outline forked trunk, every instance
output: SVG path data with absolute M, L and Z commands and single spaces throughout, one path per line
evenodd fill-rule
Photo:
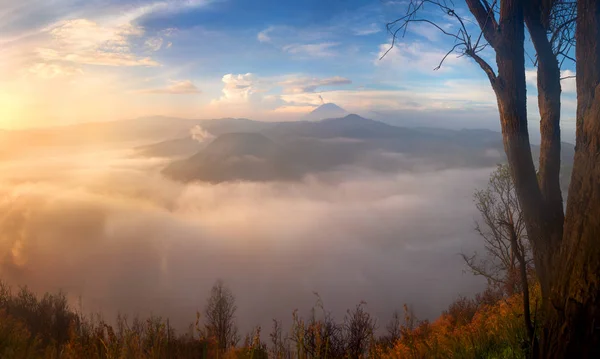
M 534 262 L 540 282 L 543 297 L 548 299 L 551 285 L 552 252 L 549 238 L 557 237 L 556 229 L 552 224 L 552 216 L 549 209 L 545 204 L 538 182 L 532 157 L 527 124 L 524 41 L 524 10 L 521 1 L 512 0 L 501 2 L 501 20 L 499 26 L 501 35 L 495 45 L 498 74 L 496 81 L 492 83 L 498 102 L 504 145 L 516 191 L 523 213 L 529 239 L 532 243 Z

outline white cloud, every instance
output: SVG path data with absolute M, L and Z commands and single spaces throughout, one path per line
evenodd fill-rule
M 304 44 L 293 44 L 287 45 L 283 47 L 283 51 L 292 54 L 311 57 L 329 57 L 334 56 L 338 53 L 332 48 L 339 46 L 339 42 L 322 42 L 324 43 Z
M 177 13 L 196 8 L 201 8 L 207 6 L 216 1 L 217 0 L 169 0 L 165 1 L 160 1 L 152 2 L 125 12 L 116 17 L 112 17 L 111 20 L 115 23 L 130 23 L 146 15 L 158 12 L 165 13 Z
M 208 108 L 217 112 L 223 116 L 240 116 L 249 117 L 258 116 L 262 119 L 273 118 L 274 114 L 279 116 L 274 119 L 281 120 L 280 115 L 291 115 L 306 112 L 321 104 L 318 93 L 321 87 L 346 85 L 351 83 L 350 79 L 338 76 L 323 78 L 312 77 L 294 74 L 270 77 L 261 77 L 251 73 L 244 74 L 227 74 L 222 77 L 223 88 L 221 97 L 211 101 Z
M 359 36 L 363 36 L 370 35 L 383 31 L 379 25 L 375 23 L 371 23 L 371 24 L 365 27 L 356 29 L 354 30 L 354 34 Z
M 561 81 L 561 87 L 563 92 L 568 93 L 576 93 L 576 80 L 574 76 L 576 75 L 574 71 L 568 70 L 565 70 L 561 71 L 561 78 L 565 78 Z
M 576 85 L 575 72 L 571 70 L 567 69 L 561 71 L 561 79 L 562 77 L 561 83 L 562 93 L 576 93 Z M 534 68 L 526 70 L 526 82 L 532 86 L 537 87 L 537 69 Z
M 433 74 L 447 71 L 466 63 L 465 57 L 458 57 L 458 54 L 452 54 L 446 57 L 442 66 L 438 71 L 433 71 L 439 64 L 446 54 L 446 50 L 436 48 L 419 42 L 405 43 L 400 42 L 395 44 L 392 49 L 390 44 L 382 44 L 374 62 L 376 66 L 386 65 L 391 66 L 404 74 L 408 74 L 412 71 L 416 71 Z M 385 53 L 385 57 L 381 58 Z
M 283 88 L 285 93 L 298 93 L 315 92 L 319 87 L 351 84 L 352 81 L 343 77 L 335 76 L 333 77 L 320 79 L 316 78 L 301 77 L 288 79 L 284 81 L 280 82 L 280 84 Z
M 42 60 L 49 61 L 64 61 L 82 64 L 112 66 L 158 66 L 155 61 L 147 57 L 139 57 L 131 51 L 128 39 L 132 36 L 140 36 L 144 33 L 141 28 L 128 24 L 116 26 L 104 26 L 87 19 L 78 19 L 61 22 L 48 31 L 54 40 L 49 46 L 37 48 L 37 53 Z
M 442 36 L 446 36 L 437 28 L 431 24 L 419 22 L 409 24 L 408 31 L 418 36 L 420 36 L 432 42 L 436 42 L 442 38 Z M 449 32 L 452 32 L 453 23 L 441 23 L 437 25 Z
M 163 39 L 160 37 L 151 37 L 145 40 L 145 46 L 152 51 L 156 51 L 160 50 L 163 44 Z
M 316 108 L 313 106 L 306 105 L 304 106 L 282 106 L 272 110 L 273 113 L 280 114 L 296 114 L 294 115 L 308 113 Z
M 215 136 L 209 132 L 207 131 L 199 125 L 197 125 L 190 129 L 190 134 L 193 139 L 197 141 L 202 143 L 203 142 L 209 141 L 215 138 Z
M 181 81 L 171 81 L 171 85 L 164 88 L 159 88 L 149 89 L 138 91 L 139 93 L 156 94 L 175 94 L 179 95 L 186 94 L 198 94 L 202 92 L 193 84 L 191 80 L 183 80 Z
M 260 78 L 250 72 L 245 74 L 227 74 L 223 76 L 221 80 L 223 85 L 220 97 L 212 100 L 208 105 L 207 110 L 217 116 L 244 117 L 252 117 L 265 115 L 265 107 L 272 107 L 274 102 L 280 101 L 277 96 L 265 96 L 267 91 L 271 88 L 272 84 L 270 80 Z
M 336 90 L 327 92 L 327 101 L 335 103 L 350 111 L 360 112 L 373 111 L 397 111 L 401 110 L 432 111 L 458 110 L 482 108 L 492 110 L 496 108 L 496 102 L 494 94 L 489 85 L 484 81 L 456 80 L 452 81 L 438 82 L 431 86 L 416 86 L 408 90 Z M 316 106 L 322 104 L 318 93 L 289 93 L 281 95 L 281 99 L 287 104 Z
M 273 31 L 275 29 L 272 27 L 268 27 L 268 28 L 258 33 L 257 38 L 259 42 L 261 42 L 266 43 L 271 42 L 272 39 L 269 37 L 269 33 Z
M 166 28 L 168 29 L 161 30 L 159 33 L 159 35 L 166 37 L 170 37 L 174 35 L 178 30 L 177 28 Z
M 538 85 L 537 84 L 537 71 L 534 67 L 533 69 L 527 69 L 525 72 L 526 78 L 526 82 L 531 85 L 534 86 Z
M 221 101 L 232 102 L 246 102 L 257 92 L 256 83 L 256 77 L 251 73 L 247 73 L 245 74 L 240 74 L 236 75 L 232 74 L 227 74 L 222 77 L 222 82 L 224 83 L 224 87 L 222 91 L 223 96 L 221 97 Z
M 72 66 L 55 63 L 47 63 L 37 63 L 28 68 L 28 72 L 42 78 L 47 79 L 51 79 L 59 77 L 76 75 L 83 74 L 83 70 L 79 68 Z

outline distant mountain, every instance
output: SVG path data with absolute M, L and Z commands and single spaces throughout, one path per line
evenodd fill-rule
M 178 138 L 166 140 L 146 145 L 136 147 L 135 149 L 139 155 L 153 157 L 172 157 L 189 156 L 197 152 L 206 146 L 205 142 L 198 141 L 191 137 L 191 126 L 180 131 Z M 276 125 L 276 123 L 263 122 L 246 119 L 224 118 L 225 119 L 201 120 L 196 120 L 193 124 L 208 132 L 213 136 L 218 136 L 230 133 L 260 133 Z
M 503 161 L 502 141 L 499 133 L 483 130 L 473 130 L 457 131 L 421 128 L 413 129 L 392 126 L 384 123 L 363 118 L 357 115 L 348 115 L 341 118 L 328 119 L 314 122 L 304 121 L 274 123 L 263 127 L 261 132 L 230 133 L 222 135 L 187 159 L 175 161 L 164 170 L 165 175 L 180 181 L 200 181 L 217 182 L 239 180 L 261 181 L 276 180 L 297 180 L 308 174 L 334 170 L 350 166 L 355 166 L 384 172 L 405 169 L 409 170 L 422 165 L 439 168 L 491 166 Z M 178 142 L 171 143 L 174 148 Z
M 336 118 L 344 117 L 349 114 L 347 111 L 333 103 L 326 103 L 321 105 L 312 111 L 301 118 L 301 120 L 306 121 L 317 121 L 325 119 Z
M 276 179 L 290 179 L 296 177 L 288 164 L 288 160 L 279 145 L 262 134 L 254 133 L 229 133 L 218 137 L 210 143 L 207 147 L 196 154 L 186 159 L 173 162 L 163 170 L 163 174 L 180 181 L 199 181 L 216 183 L 226 181 L 244 180 L 251 181 L 266 181 Z

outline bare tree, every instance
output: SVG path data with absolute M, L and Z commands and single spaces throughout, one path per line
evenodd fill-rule
M 299 315 L 297 309 L 293 314 L 293 321 L 290 339 L 296 346 L 296 356 L 299 358 L 340 358 L 345 357 L 346 345 L 343 330 L 343 325 L 338 324 L 330 312 L 325 310 L 323 302 L 318 293 L 313 293 L 317 296 L 317 301 L 315 305 L 311 310 L 310 317 L 306 321 Z
M 282 331 L 282 326 L 280 321 L 273 319 L 273 327 L 271 332 L 269 335 L 271 340 L 271 344 L 270 355 L 273 359 L 285 359 L 290 357 L 290 353 L 287 345 L 287 341 L 284 337 Z
M 457 50 L 461 55 L 471 57 L 485 73 L 496 96 L 505 150 L 532 250 L 536 274 L 540 283 L 543 302 L 544 319 L 539 357 L 548 358 L 579 357 L 600 357 L 600 329 L 596 323 L 600 322 L 600 205 L 600 167 L 597 162 L 600 151 L 600 0 L 465 0 L 466 5 L 475 19 L 478 28 L 475 33 L 468 33 L 474 28 L 452 8 L 454 2 L 442 0 L 411 0 L 409 4 L 407 14 L 387 26 L 394 36 L 405 31 L 408 24 L 417 21 L 429 23 L 448 36 L 453 42 L 447 56 Z M 563 210 L 559 182 L 560 154 L 560 57 L 572 59 L 568 51 L 574 44 L 575 50 L 577 89 L 577 122 L 575 155 L 570 187 L 568 192 L 566 215 Z M 541 144 L 538 177 L 532 157 L 527 122 L 525 74 L 525 23 L 535 48 L 538 68 L 538 101 L 541 119 Z M 416 16 L 426 4 L 436 7 L 457 21 L 457 32 L 449 32 L 432 21 Z M 495 68 L 481 55 L 484 48 L 490 48 L 495 56 Z M 575 40 L 569 39 L 568 30 L 576 22 Z
M 367 354 L 370 347 L 373 342 L 374 332 L 376 329 L 376 320 L 370 316 L 370 314 L 363 309 L 366 304 L 364 301 L 356 306 L 354 310 L 347 310 L 343 326 L 345 333 L 346 354 L 349 359 L 357 359 L 366 357 Z
M 237 308 L 234 295 L 229 288 L 224 285 L 223 281 L 218 280 L 211 289 L 211 295 L 208 299 L 205 309 L 205 329 L 207 337 L 216 339 L 217 344 L 220 352 L 224 352 L 229 348 L 235 346 L 239 341 L 238 329 L 235 320 L 235 315 Z
M 484 240 L 486 255 L 482 257 L 475 253 L 470 256 L 462 254 L 463 259 L 472 273 L 485 277 L 489 284 L 499 287 L 509 295 L 518 292 L 523 292 L 524 322 L 531 345 L 535 345 L 534 329 L 530 311 L 530 299 L 528 281 L 528 273 L 532 267 L 533 262 L 522 212 L 517 197 L 508 165 L 498 165 L 497 169 L 491 174 L 488 186 L 485 190 L 476 191 L 474 195 L 475 204 L 481 215 L 481 221 L 476 221 L 475 229 Z
M 381 341 L 385 348 L 392 348 L 397 341 L 401 339 L 402 327 L 402 322 L 400 313 L 396 310 L 394 311 L 390 320 L 385 328 L 386 334 L 381 337 Z

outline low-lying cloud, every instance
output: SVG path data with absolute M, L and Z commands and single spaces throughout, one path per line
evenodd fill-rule
M 158 173 L 164 161 L 130 157 L 128 152 L 108 151 L 0 164 L 0 275 L 11 284 L 28 286 L 37 291 L 65 289 L 74 304 L 81 295 L 84 312 L 102 311 L 108 319 L 117 312 L 145 315 L 151 313 L 166 316 L 181 330 L 193 321 L 195 312 L 203 307 L 211 286 L 217 278 L 223 279 L 237 296 L 241 329 L 245 330 L 254 325 L 269 326 L 272 318 L 288 320 L 294 309 L 307 310 L 315 303 L 314 291 L 320 294 L 326 306 L 340 319 L 345 310 L 364 300 L 383 326 L 394 310 L 406 303 L 412 304 L 421 317 L 435 316 L 460 294 L 470 294 L 481 289 L 482 281 L 464 273 L 459 253 L 480 247 L 472 227 L 475 210 L 470 197 L 474 189 L 485 185 L 490 169 L 449 170 L 386 174 L 348 169 L 308 177 L 297 183 L 264 183 L 180 184 L 166 179 Z

